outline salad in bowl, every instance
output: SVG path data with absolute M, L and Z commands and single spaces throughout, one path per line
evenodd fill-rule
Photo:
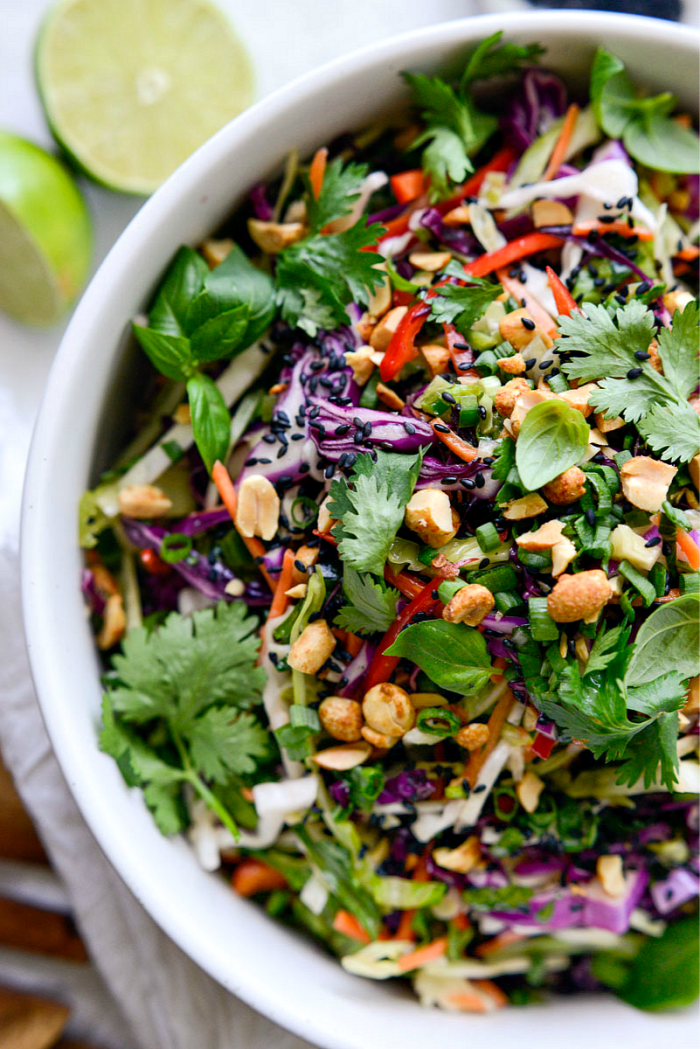
M 409 980 L 422 1005 L 475 1013 L 603 987 L 643 1010 L 682 1008 L 697 995 L 700 524 L 700 407 L 698 367 L 698 139 L 672 95 L 644 96 L 615 55 L 601 47 L 592 55 L 589 98 L 579 97 L 547 66 L 542 47 L 504 43 L 497 32 L 443 77 L 406 72 L 413 108 L 329 143 L 307 159 L 292 153 L 278 177 L 252 187 L 246 204 L 211 240 L 178 251 L 134 333 L 149 362 L 133 417 L 132 441 L 79 506 L 84 592 L 105 666 L 101 746 L 143 797 L 163 835 L 184 834 L 201 863 L 285 923 L 317 939 L 358 978 Z

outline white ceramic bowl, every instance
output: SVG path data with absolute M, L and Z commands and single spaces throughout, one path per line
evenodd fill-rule
M 689 1046 L 694 1024 L 692 1017 L 642 1015 L 610 998 L 560 1000 L 544 1007 L 504 1010 L 486 1019 L 422 1010 L 404 988 L 352 978 L 317 948 L 270 920 L 258 907 L 235 896 L 222 879 L 203 873 L 185 842 L 160 836 L 138 794 L 127 790 L 113 761 L 98 751 L 96 741 L 100 693 L 98 665 L 79 587 L 81 555 L 77 545 L 77 504 L 82 492 L 107 461 L 129 402 L 118 396 L 134 358 L 127 339 L 129 319 L 144 307 L 172 254 L 182 242 L 194 245 L 217 226 L 256 180 L 272 173 L 293 146 L 305 154 L 348 128 L 359 127 L 404 98 L 400 70 L 435 70 L 493 31 L 505 27 L 507 39 L 542 42 L 549 49 L 545 60 L 583 91 L 594 46 L 604 43 L 625 61 L 634 79 L 654 91 L 672 88 L 683 106 L 695 111 L 697 82 L 697 33 L 666 22 L 600 14 L 543 12 L 467 19 L 415 31 L 334 62 L 263 100 L 213 137 L 149 200 L 117 242 L 87 290 L 66 333 L 53 368 L 34 437 L 26 485 L 23 524 L 23 591 L 25 622 L 33 674 L 50 738 L 74 797 L 103 850 L 138 899 L 176 943 L 217 980 L 273 1020 L 330 1049 L 423 1049 L 427 1045 L 456 1049 L 475 1035 L 498 1047 L 590 1049 L 590 1044 L 655 1047 L 661 1042 Z

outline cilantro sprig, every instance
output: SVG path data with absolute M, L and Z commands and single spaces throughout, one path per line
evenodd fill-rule
M 338 551 L 343 562 L 352 569 L 381 576 L 392 543 L 403 521 L 405 507 L 410 499 L 418 477 L 422 456 L 391 453 L 378 450 L 374 461 L 370 453 L 361 453 L 356 460 L 350 481 L 336 479 L 331 483 L 329 511 L 338 522 L 332 530 L 335 538 L 339 540 Z
M 622 416 L 626 421 L 634 423 L 651 448 L 668 461 L 689 461 L 700 449 L 700 419 L 686 401 L 696 384 L 700 341 L 698 303 L 690 302 L 682 312 L 676 312 L 672 329 L 660 329 L 657 336 L 658 350 L 664 373 L 657 372 L 646 358 L 655 331 L 654 314 L 634 299 L 629 304 L 616 310 L 613 318 L 603 306 L 583 303 L 583 312 L 560 318 L 560 336 L 556 341 L 558 350 L 567 354 L 561 367 L 569 379 L 598 382 L 600 388 L 590 397 L 590 403 L 608 418 Z
M 386 586 L 381 580 L 374 582 L 370 577 L 363 575 L 346 565 L 343 577 L 343 590 L 349 602 L 341 607 L 334 623 L 344 630 L 362 634 L 378 632 L 386 633 L 396 619 L 397 611 L 397 604 L 400 594 L 396 589 Z
M 163 834 L 174 834 L 189 823 L 181 790 L 188 783 L 237 839 L 238 831 L 235 820 L 219 798 L 218 792 L 237 787 L 240 778 L 254 773 L 259 765 L 271 757 L 268 731 L 249 708 L 260 702 L 265 672 L 255 665 L 259 644 L 256 631 L 257 622 L 242 602 L 220 603 L 217 608 L 201 610 L 186 618 L 173 612 L 155 632 L 141 627 L 130 630 L 123 642 L 123 653 L 113 658 L 111 680 L 103 699 L 103 725 L 100 741 L 101 749 L 115 758 L 128 784 L 143 787 L 145 800 Z

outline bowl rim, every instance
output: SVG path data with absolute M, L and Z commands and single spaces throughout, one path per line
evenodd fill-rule
M 51 412 L 52 405 L 68 397 L 78 384 L 89 348 L 82 333 L 87 321 L 102 312 L 114 293 L 114 273 L 119 277 L 132 254 L 145 246 L 159 224 L 159 216 L 187 193 L 209 167 L 248 139 L 258 126 L 288 114 L 292 119 L 308 99 L 327 88 L 383 61 L 390 63 L 416 44 L 451 47 L 459 39 L 466 45 L 505 26 L 509 35 L 557 32 L 567 27 L 596 32 L 603 42 L 609 33 L 633 42 L 654 36 L 662 53 L 666 46 L 686 50 L 691 40 L 700 41 L 700 32 L 692 27 L 648 17 L 591 11 L 562 11 L 507 12 L 499 12 L 451 20 L 414 29 L 365 46 L 333 60 L 274 91 L 227 124 L 190 156 L 144 204 L 115 242 L 85 290 L 62 339 L 45 388 L 33 434 L 24 485 L 21 526 L 21 587 L 23 618 L 31 672 L 48 735 L 71 792 L 98 845 L 130 891 L 171 940 L 208 974 L 225 987 L 229 981 L 208 956 L 206 939 L 194 937 L 186 919 L 150 886 L 142 884 L 137 857 L 117 851 L 101 799 L 89 776 L 80 777 L 80 752 L 75 749 L 61 707 L 65 687 L 44 655 L 45 622 L 35 609 L 35 589 L 40 583 L 43 567 L 56 554 L 41 527 L 44 484 L 61 437 L 58 412 Z M 343 1049 L 348 1046 L 347 1033 L 334 1030 L 331 1023 L 277 998 L 273 989 L 258 985 L 242 968 L 236 972 L 236 995 L 260 1013 L 301 1037 Z

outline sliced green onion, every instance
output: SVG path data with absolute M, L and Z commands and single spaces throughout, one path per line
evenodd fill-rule
M 302 607 L 302 602 L 298 602 L 275 629 L 273 633 L 273 637 L 274 641 L 280 644 L 285 644 L 290 642 L 291 631 L 296 620 L 300 615 Z
M 502 564 L 492 568 L 470 572 L 467 577 L 469 582 L 476 582 L 488 589 L 493 593 L 514 590 L 518 584 L 518 576 L 513 566 L 509 564 Z
M 301 727 L 305 727 L 315 731 L 320 731 L 320 720 L 317 711 L 310 707 L 303 706 L 299 704 L 292 704 L 289 710 L 291 725 L 296 728 Z
M 648 578 L 655 590 L 656 596 L 660 597 L 664 596 L 666 581 L 666 568 L 661 562 L 657 561 L 652 567 L 649 573 Z M 683 585 L 683 576 L 679 583 L 680 592 L 684 592 Z M 700 575 L 696 575 L 696 579 L 700 579 Z
M 505 615 L 511 610 L 523 604 L 522 600 L 515 592 L 495 592 L 494 599 L 497 610 Z
M 551 566 L 551 554 L 548 552 L 540 552 L 528 551 L 519 547 L 518 554 L 518 558 L 521 563 L 527 567 L 538 571 L 545 570 Z
M 494 809 L 496 817 L 503 822 L 510 822 L 515 816 L 519 807 L 517 796 L 513 788 L 505 786 L 498 786 L 492 793 Z M 505 808 L 501 804 L 501 800 L 505 801 Z
M 371 409 L 376 407 L 378 399 L 376 391 L 377 386 L 380 380 L 380 376 L 379 369 L 375 369 L 367 382 L 362 389 L 359 403 L 361 407 Z
M 667 500 L 662 503 L 662 512 L 668 519 L 671 522 L 686 532 L 690 532 L 692 528 L 691 523 L 685 512 L 680 509 L 675 507 Z
M 438 587 L 438 593 L 440 601 L 444 604 L 448 604 L 451 599 L 459 590 L 463 589 L 466 584 L 463 580 L 443 580 Z
M 640 594 L 645 607 L 649 607 L 657 596 L 654 585 L 627 560 L 624 560 L 620 563 L 618 571 L 635 589 Z
M 417 717 L 417 726 L 421 731 L 439 736 L 452 736 L 461 728 L 461 719 L 451 711 L 444 708 L 435 707 L 433 708 L 425 708 L 419 711 Z
M 171 564 L 177 563 L 188 557 L 192 550 L 193 544 L 192 538 L 181 533 L 172 533 L 163 537 L 159 554 L 162 560 Z
M 388 274 L 394 289 L 404 291 L 416 296 L 420 290 L 420 286 L 411 282 L 400 276 L 393 265 L 391 257 L 387 256 L 384 260 L 387 274 Z
M 184 455 L 184 450 L 177 441 L 173 440 L 165 441 L 161 446 L 162 449 L 173 463 L 177 463 Z
M 482 551 L 487 553 L 497 548 L 501 543 L 500 536 L 493 523 L 489 522 L 476 528 L 475 535 Z
M 679 576 L 679 589 L 682 594 L 687 594 L 700 593 L 700 573 L 686 573 Z M 663 591 L 659 595 L 657 590 L 657 596 L 663 596 Z M 656 568 L 659 562 L 654 567 Z
M 292 521 L 297 527 L 302 528 L 308 527 L 318 516 L 318 505 L 311 497 L 301 496 L 295 499 L 291 505 L 290 514 Z M 307 508 L 309 514 L 305 513 L 301 520 L 296 516 L 295 510 L 297 506 L 301 506 L 304 512 Z
M 551 618 L 547 611 L 547 598 L 529 598 L 528 604 L 529 608 L 529 621 L 532 637 L 537 641 L 552 641 L 557 639 L 559 635 L 559 629 L 557 625 Z
M 562 373 L 552 375 L 547 375 L 547 382 L 551 390 L 555 393 L 560 393 L 564 392 L 570 388 L 566 379 Z

